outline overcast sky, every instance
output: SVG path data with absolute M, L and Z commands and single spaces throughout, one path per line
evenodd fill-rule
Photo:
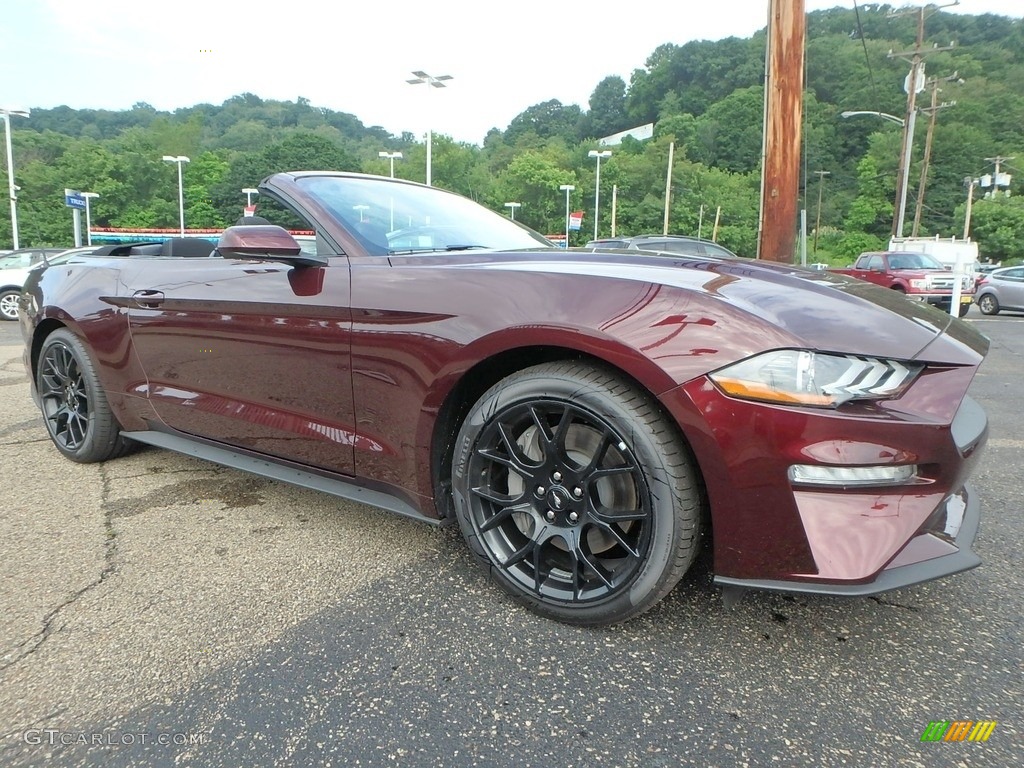
M 365 2 L 334 0 L 4 0 L 0 24 L 5 73 L 0 85 L 0 106 L 127 109 L 141 101 L 165 111 L 206 102 L 216 104 L 246 91 L 267 99 L 294 100 L 301 95 L 315 105 L 353 114 L 367 126 L 379 125 L 390 133 L 435 131 L 478 145 L 492 126 L 504 130 L 512 119 L 528 107 L 552 99 L 586 108 L 594 87 L 607 75 L 620 75 L 626 82 L 660 44 L 748 35 L 765 26 L 769 0 L 737 0 L 658 2 L 523 0 L 484 3 L 456 0 Z M 966 0 L 944 12 L 1022 16 L 1023 0 Z M 406 84 L 415 70 L 453 77 L 444 90 Z M 838 6 L 852 9 L 854 0 L 804 0 L 808 11 Z

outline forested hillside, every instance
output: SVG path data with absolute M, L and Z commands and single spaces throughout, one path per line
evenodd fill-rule
M 655 124 L 655 137 L 644 142 L 626 140 L 602 166 L 602 203 L 617 189 L 616 228 L 623 235 L 662 230 L 668 143 L 675 142 L 670 230 L 695 235 L 704 206 L 703 235 L 708 236 L 716 209 L 721 211 L 718 239 L 733 250 L 753 255 L 756 241 L 761 143 L 765 35 L 660 46 L 626 81 L 611 75 L 595 85 L 587 108 L 550 101 L 527 107 L 503 131 L 493 130 L 477 146 L 434 135 L 433 183 L 463 193 L 501 212 L 506 201 L 520 201 L 517 218 L 545 233 L 564 230 L 565 199 L 558 186 L 574 184 L 572 207 L 589 212 L 579 242 L 591 236 L 595 163 L 586 156 L 598 138 L 651 121 Z M 125 111 L 32 108 L 31 118 L 12 121 L 21 244 L 68 244 L 71 219 L 62 203 L 65 186 L 99 193 L 92 205 L 93 226 L 174 227 L 178 221 L 176 170 L 160 159 L 165 154 L 190 156 L 184 176 L 187 227 L 221 227 L 237 219 L 245 199 L 240 190 L 279 170 L 316 168 L 388 173 L 381 149 L 404 152 L 395 174 L 415 181 L 424 179 L 425 146 L 414 134 L 393 135 L 362 123 L 357 116 L 318 107 L 301 98 L 294 102 L 267 101 L 247 92 L 218 105 L 201 104 L 166 113 L 141 103 Z M 890 5 L 872 5 L 856 11 L 838 8 L 809 14 L 804 134 L 806 205 L 813 226 L 821 193 L 819 248 L 838 257 L 881 245 L 890 233 L 901 134 L 898 126 L 871 116 L 840 118 L 842 111 L 877 111 L 904 116 L 907 62 L 889 51 L 906 51 L 915 44 L 915 18 L 890 18 Z M 937 112 L 920 234 L 962 235 L 967 191 L 964 181 L 993 171 L 989 157 L 1012 157 L 1001 169 L 1014 175 L 1013 192 L 1024 186 L 1024 144 L 1024 26 L 1021 19 L 936 12 L 926 20 L 926 42 L 950 49 L 927 54 L 927 76 L 943 79 L 938 101 L 956 103 Z M 985 201 L 977 191 L 971 228 L 986 257 L 1001 259 L 1024 255 L 1024 194 Z M 913 219 L 928 116 L 918 116 L 907 220 Z M 10 217 L 0 214 L 0 246 L 11 242 Z M 612 220 L 602 205 L 602 235 L 609 232 Z M 819 191 L 817 170 L 828 172 Z

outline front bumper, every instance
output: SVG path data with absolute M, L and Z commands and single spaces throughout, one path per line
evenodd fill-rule
M 663 396 L 663 401 L 678 419 L 694 450 L 705 482 L 711 513 L 715 582 L 727 587 L 850 596 L 875 594 L 965 571 L 982 562 L 972 548 L 979 526 L 979 503 L 967 480 L 981 454 L 989 431 L 985 413 L 971 398 L 962 396 L 974 374 L 973 366 L 930 369 L 898 400 L 834 410 L 798 408 L 743 401 L 728 397 L 707 380 L 696 380 Z M 917 465 L 918 472 L 910 482 L 872 487 L 829 487 L 791 482 L 786 471 L 794 464 L 833 466 Z
M 757 579 L 741 579 L 715 575 L 714 582 L 724 587 L 839 596 L 867 596 L 942 578 L 975 568 L 982 563 L 981 558 L 971 549 L 978 531 L 980 519 L 980 507 L 976 493 L 966 484 L 957 495 L 949 497 L 930 520 L 934 520 L 933 527 L 921 531 L 911 539 L 897 557 L 869 583 L 837 583 Z

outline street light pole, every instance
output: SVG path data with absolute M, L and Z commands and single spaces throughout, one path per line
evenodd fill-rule
M 908 187 L 907 181 L 909 176 L 917 108 L 909 114 L 908 120 L 886 113 L 875 111 L 845 111 L 840 114 L 844 118 L 863 115 L 875 116 L 899 125 L 904 128 L 898 181 L 899 199 L 894 221 L 894 237 L 902 237 L 906 210 Z
M 570 193 L 575 190 L 575 185 L 564 184 L 559 187 L 560 191 L 564 191 L 566 199 L 565 216 L 565 246 L 567 250 L 569 247 L 569 235 L 570 205 Z
M 442 88 L 446 87 L 445 82 L 454 78 L 450 75 L 432 76 L 422 71 L 415 71 L 411 73 L 416 77 L 413 79 L 408 79 L 406 82 L 413 85 L 420 84 L 428 84 L 436 88 Z M 427 186 L 432 186 L 432 131 L 428 124 L 426 147 L 426 182 Z
M 403 153 L 399 151 L 392 152 L 384 151 L 378 151 L 378 157 L 390 160 L 390 177 L 393 178 L 395 177 L 394 169 L 395 167 L 394 163 L 395 159 L 403 159 Z
M 242 193 L 246 194 L 247 200 L 246 207 L 251 209 L 252 205 L 252 195 L 259 195 L 259 190 L 255 188 L 242 188 Z
M 184 216 L 182 164 L 190 162 L 190 159 L 186 156 L 181 155 L 177 156 L 172 156 L 166 155 L 162 157 L 163 161 L 177 163 L 178 179 L 179 205 L 179 215 L 180 233 L 183 238 L 185 233 Z
M 595 200 L 595 212 L 594 216 L 595 220 L 594 239 L 598 239 L 599 215 L 599 200 L 600 178 L 600 170 L 601 160 L 610 157 L 612 154 L 611 150 L 590 150 L 587 157 L 596 158 Z
M 520 207 L 521 207 L 521 203 L 517 202 L 506 202 L 504 206 L 510 209 L 510 216 L 511 220 L 515 221 L 515 210 Z
M 818 236 L 820 230 L 821 212 L 823 189 L 823 181 L 825 176 L 830 175 L 829 171 L 820 170 L 815 172 L 819 177 L 819 182 L 817 206 L 815 232 L 814 231 L 813 251 L 816 255 L 817 251 Z
M 10 116 L 18 116 L 27 118 L 31 115 L 29 110 L 0 108 L 0 114 L 3 118 L 5 125 L 6 148 L 9 188 L 13 242 L 13 247 L 16 251 L 20 247 L 16 208 L 17 194 L 17 189 L 14 178 L 14 173 Z
M 80 192 L 81 195 L 85 200 L 86 230 L 86 244 L 91 246 L 91 226 L 90 203 L 90 199 L 96 198 L 100 196 L 98 193 L 90 192 Z

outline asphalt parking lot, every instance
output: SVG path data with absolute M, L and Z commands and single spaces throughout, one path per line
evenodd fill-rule
M 992 349 L 971 390 L 989 413 L 991 437 L 975 479 L 984 513 L 976 547 L 984 566 L 942 581 L 857 600 L 751 593 L 729 610 L 701 565 L 660 605 L 639 619 L 611 629 L 581 630 L 538 618 L 507 600 L 471 562 L 455 529 L 440 529 L 152 448 L 104 465 L 80 466 L 62 459 L 51 446 L 28 393 L 16 323 L 0 323 L 0 463 L 4 502 L 0 510 L 0 764 L 7 766 L 375 766 L 1017 766 L 1024 742 L 1024 585 L 1019 547 L 1024 539 L 1024 409 L 1020 408 L 1024 353 L 1024 314 L 983 317 L 973 308 L 968 316 L 992 341 Z M 996 721 L 987 742 L 921 742 L 930 721 Z

